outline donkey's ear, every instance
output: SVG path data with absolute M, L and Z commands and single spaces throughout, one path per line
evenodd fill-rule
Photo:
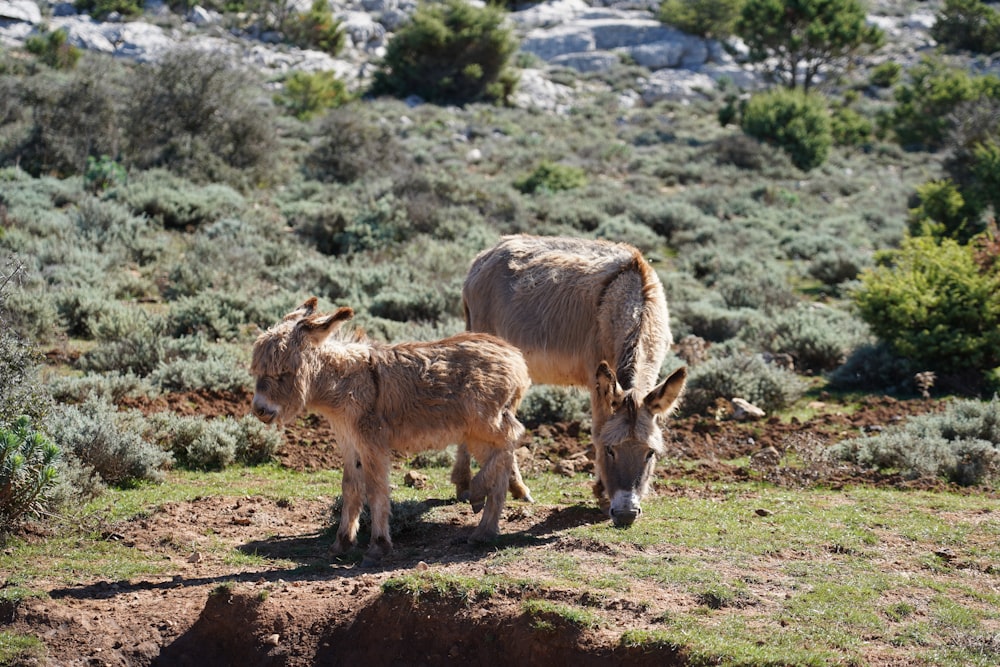
M 615 373 L 606 361 L 602 361 L 599 365 L 596 374 L 596 388 L 599 399 L 605 402 L 607 406 L 612 412 L 616 410 L 620 407 L 624 391 L 618 382 Z
M 298 326 L 302 327 L 308 338 L 318 345 L 324 342 L 328 336 L 338 329 L 343 322 L 352 318 L 354 314 L 353 310 L 348 307 L 342 307 L 332 314 L 323 316 L 317 315 L 309 317 L 300 322 Z
M 685 387 L 687 375 L 686 367 L 680 367 L 672 373 L 648 393 L 643 400 L 644 406 L 657 415 L 666 414 L 676 406 Z
M 298 319 L 311 316 L 315 313 L 318 303 L 318 297 L 312 296 L 295 310 L 287 314 L 283 317 L 283 321 Z

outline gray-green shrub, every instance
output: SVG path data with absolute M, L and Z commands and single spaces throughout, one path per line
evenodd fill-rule
M 857 391 L 884 391 L 888 393 L 911 393 L 915 390 L 914 377 L 915 373 L 925 369 L 919 368 L 910 359 L 903 357 L 896 352 L 885 342 L 862 344 L 851 353 L 842 365 L 832 371 L 827 377 L 830 387 L 834 389 Z
M 163 316 L 153 315 L 137 307 L 117 306 L 104 313 L 92 326 L 94 337 L 98 345 L 81 356 L 78 362 L 81 369 L 89 371 L 131 371 L 140 376 L 147 376 L 159 365 L 164 353 L 165 322 Z
M 756 327 L 741 332 L 742 337 L 769 352 L 789 355 L 795 360 L 795 370 L 799 372 L 816 373 L 831 370 L 843 364 L 850 353 L 868 339 L 867 326 L 847 313 L 827 307 L 811 305 L 801 305 L 765 319 L 758 320 Z
M 966 486 L 994 482 L 1000 472 L 1000 400 L 995 396 L 991 401 L 957 400 L 949 404 L 943 413 L 911 417 L 902 424 L 888 426 L 878 434 L 841 441 L 831 449 L 831 456 L 857 463 L 862 466 L 884 470 L 897 470 L 907 478 L 928 477 L 941 477 L 953 483 Z
M 134 212 L 145 216 L 160 223 L 167 229 L 190 230 L 241 212 L 246 205 L 243 196 L 227 185 L 219 183 L 200 185 L 162 169 L 150 169 L 134 177 L 126 186 L 114 189 L 111 196 L 122 201 Z
M 804 394 L 806 385 L 795 373 L 768 363 L 760 355 L 741 353 L 736 353 L 728 356 L 714 357 L 691 369 L 680 410 L 687 415 L 706 414 L 715 404 L 718 399 L 742 398 L 769 413 L 778 411 L 788 406 Z
M 165 450 L 172 452 L 179 464 L 191 469 L 203 469 L 219 470 L 234 464 L 254 465 L 271 460 L 283 441 L 283 435 L 279 430 L 264 425 L 250 415 L 238 419 L 227 417 L 212 419 L 177 415 L 173 413 L 157 413 L 149 417 L 147 436 Z
M 519 418 L 530 428 L 543 424 L 551 424 L 559 422 L 569 422 L 589 419 L 590 411 L 590 404 L 588 394 L 576 388 L 568 387 L 535 385 L 530 388 L 520 406 L 518 412 Z
M 55 407 L 46 422 L 46 428 L 53 441 L 60 447 L 66 456 L 75 456 L 85 468 L 95 472 L 106 485 L 127 486 L 143 481 L 162 481 L 163 470 L 172 464 L 172 456 L 142 437 L 145 427 L 145 418 L 136 410 L 120 411 L 108 401 L 97 397 L 89 397 L 80 405 L 62 404 Z
M 352 182 L 361 178 L 404 172 L 412 165 L 412 160 L 400 143 L 391 127 L 367 115 L 362 104 L 356 103 L 333 109 L 319 121 L 316 144 L 304 161 L 304 170 L 310 178 L 326 182 Z

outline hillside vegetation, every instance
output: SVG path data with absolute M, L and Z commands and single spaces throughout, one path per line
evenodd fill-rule
M 248 397 L 250 349 L 257 333 L 312 295 L 324 310 L 349 305 L 370 337 L 387 341 L 439 338 L 463 330 L 461 285 L 472 257 L 505 234 L 567 235 L 627 242 L 640 248 L 665 284 L 676 344 L 661 373 L 688 364 L 690 382 L 678 417 L 713 421 L 727 400 L 738 396 L 785 420 L 818 398 L 852 403 L 870 394 L 941 399 L 953 408 L 913 426 L 831 448 L 829 457 L 908 479 L 934 479 L 991 493 L 1000 468 L 1000 261 L 995 217 L 1000 189 L 1000 78 L 977 70 L 973 47 L 992 44 L 993 33 L 963 34 L 963 17 L 994 9 L 968 0 L 941 3 L 938 39 L 943 46 L 905 69 L 878 54 L 891 39 L 866 29 L 805 80 L 780 75 L 764 90 L 742 91 L 725 82 L 695 98 L 646 105 L 622 103 L 644 69 L 626 60 L 596 74 L 551 67 L 548 74 L 578 87 L 566 114 L 508 106 L 526 56 L 518 54 L 498 4 L 479 10 L 451 0 L 421 9 L 396 35 L 409 49 L 388 48 L 372 90 L 350 90 L 331 73 L 296 72 L 272 81 L 219 53 L 180 49 L 153 63 L 140 63 L 74 51 L 56 31 L 0 55 L 0 489 L 0 532 L 15 545 L 25 527 L 62 522 L 88 503 L 161 484 L 175 475 L 209 475 L 274 461 L 285 435 L 239 412 L 219 417 L 129 408 L 186 393 Z M 587 404 L 576 391 L 534 386 L 521 412 L 529 426 L 578 421 L 587 439 Z M 281 25 L 291 38 L 340 50 L 337 25 L 320 4 Z M 733 10 L 767 4 L 749 0 L 713 21 L 682 19 L 723 40 L 757 24 Z M 686 630 L 676 626 L 645 641 L 677 646 Z M 459 49 L 467 61 L 440 58 L 471 34 L 480 48 Z M 751 54 L 770 53 L 775 35 L 759 35 Z M 720 594 L 740 597 L 744 586 L 727 579 Z M 847 547 L 862 555 L 870 544 L 855 535 Z M 828 664 L 825 654 L 803 656 L 802 664 Z M 668 0 L 659 17 L 682 10 Z M 720 648 L 697 644 L 710 657 Z

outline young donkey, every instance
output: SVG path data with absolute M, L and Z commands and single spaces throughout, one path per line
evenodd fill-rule
M 467 330 L 495 334 L 517 346 L 525 356 L 534 383 L 588 387 L 591 395 L 592 429 L 597 479 L 593 488 L 602 509 L 610 514 L 616 526 L 630 526 L 641 512 L 640 500 L 648 489 L 657 456 L 664 453 L 663 437 L 657 418 L 674 408 L 685 385 L 687 371 L 681 367 L 657 385 L 659 370 L 672 341 L 665 295 L 660 280 L 636 248 L 625 244 L 569 238 L 518 235 L 503 237 L 496 246 L 476 256 L 462 288 Z M 467 452 L 461 449 L 451 476 L 460 497 L 465 494 L 471 476 Z
M 495 538 L 510 476 L 515 475 L 513 452 L 524 430 L 515 413 L 530 383 L 527 367 L 518 349 L 487 334 L 465 333 L 435 342 L 418 342 L 388 345 L 366 339 L 362 334 L 331 336 L 354 312 L 346 306 L 326 315 L 316 313 L 317 300 L 314 296 L 256 339 L 250 371 L 256 380 L 252 411 L 263 423 L 288 422 L 307 409 L 328 417 L 344 457 L 343 508 L 333 553 L 342 553 L 355 543 L 361 509 L 367 499 L 372 519 L 371 539 L 365 562 L 375 563 L 391 551 L 389 477 L 391 451 L 416 452 L 463 441 L 482 466 L 471 482 L 470 502 L 477 513 L 485 506 L 483 515 L 469 542 Z

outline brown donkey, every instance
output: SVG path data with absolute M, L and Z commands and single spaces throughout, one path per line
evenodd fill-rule
M 525 430 L 516 417 L 516 410 L 531 382 L 526 365 L 518 349 L 490 335 L 466 333 L 434 342 L 419 342 L 389 345 L 367 340 L 362 334 L 331 336 L 354 312 L 348 307 L 326 315 L 316 313 L 317 300 L 314 296 L 258 337 L 253 349 L 251 372 L 256 380 L 252 412 L 265 423 L 290 421 L 307 409 L 329 418 L 344 459 L 342 514 L 333 553 L 343 553 L 355 543 L 362 506 L 367 500 L 372 518 L 371 540 L 364 564 L 374 564 L 391 551 L 389 473 L 391 451 L 412 452 L 443 448 L 451 443 L 465 442 L 482 467 L 471 481 L 470 500 L 475 512 L 486 509 L 469 542 L 489 540 L 497 536 L 509 479 L 515 474 L 513 451 Z
M 666 300 L 660 280 L 636 248 L 625 244 L 570 238 L 518 235 L 503 237 L 497 245 L 476 256 L 462 288 L 467 330 L 496 334 L 522 350 L 534 383 L 588 387 L 591 395 L 592 430 L 597 478 L 593 490 L 600 504 L 618 526 L 629 526 L 641 512 L 640 500 L 648 490 L 657 456 L 664 453 L 663 436 L 656 417 L 674 409 L 686 382 L 686 370 L 681 367 L 657 385 L 659 370 L 672 341 Z M 451 476 L 460 497 L 467 491 L 470 475 L 468 453 L 461 449 Z

